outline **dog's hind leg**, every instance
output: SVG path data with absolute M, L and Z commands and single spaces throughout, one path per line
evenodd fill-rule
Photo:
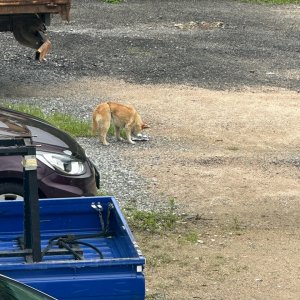
M 116 126 L 115 127 L 115 134 L 118 141 L 123 141 L 124 140 L 121 136 L 121 134 L 120 136 L 121 131 L 120 127 Z
M 107 134 L 109 127 L 110 126 L 106 127 L 108 126 L 99 126 L 99 137 L 102 144 L 107 146 L 108 145 L 110 144 L 107 141 Z
M 111 120 L 111 115 L 109 107 L 106 102 L 102 104 L 98 105 L 94 111 L 93 116 L 93 130 L 98 129 L 99 135 L 100 140 L 103 145 L 110 145 L 107 141 L 107 134 L 110 126 Z

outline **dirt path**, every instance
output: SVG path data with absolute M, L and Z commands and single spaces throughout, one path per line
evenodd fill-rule
M 80 89 L 87 89 L 87 98 L 94 98 L 101 94 L 101 101 L 108 99 L 131 103 L 138 107 L 146 121 L 152 125 L 149 133 L 154 140 L 163 140 L 162 144 L 156 144 L 151 148 L 144 149 L 137 155 L 136 151 L 127 151 L 126 155 L 134 157 L 143 167 L 140 171 L 143 176 L 156 177 L 158 182 L 156 186 L 157 192 L 176 199 L 183 205 L 186 211 L 202 213 L 216 213 L 224 215 L 241 215 L 241 219 L 250 224 L 254 219 L 265 224 L 269 222 L 274 225 L 283 222 L 287 226 L 293 222 L 299 224 L 297 218 L 299 194 L 299 167 L 300 163 L 299 150 L 300 135 L 299 130 L 299 93 L 279 90 L 244 91 L 246 92 L 212 91 L 188 86 L 159 86 L 127 84 L 121 81 L 91 81 L 87 80 L 68 87 L 76 94 Z M 259 204 L 259 214 L 256 213 Z
M 81 106 L 90 113 L 96 101 L 114 100 L 133 103 L 144 118 L 153 127 L 148 131 L 151 138 L 148 146 L 119 147 L 120 154 L 129 160 L 140 175 L 154 183 L 148 187 L 153 203 L 168 204 L 169 199 L 175 199 L 178 212 L 199 217 L 179 226 L 175 232 L 158 236 L 136 231 L 138 243 L 147 259 L 146 276 L 148 299 L 165 300 L 208 299 L 298 299 L 300 294 L 299 260 L 300 242 L 300 211 L 299 207 L 300 191 L 299 121 L 300 117 L 299 103 L 300 93 L 276 89 L 247 90 L 242 92 L 208 90 L 194 87 L 173 85 L 140 85 L 102 78 L 94 79 L 86 78 L 80 81 L 34 89 L 29 85 L 19 85 L 15 90 L 16 97 L 38 99 L 43 96 L 64 99 L 66 105 Z
M 201 223 L 190 229 L 199 238 L 197 243 L 183 243 L 184 238 L 179 234 L 166 238 L 166 243 L 147 236 L 141 239 L 147 252 L 156 245 L 159 249 L 149 253 L 148 279 L 149 293 L 155 295 L 155 299 L 296 299 L 300 297 L 298 256 L 300 248 L 299 233 L 300 167 L 299 144 L 300 140 L 299 129 L 299 94 L 285 91 L 275 91 L 219 92 L 187 87 L 157 87 L 125 85 L 114 84 L 115 89 L 110 90 L 107 96 L 123 101 L 130 99 L 142 111 L 145 118 L 150 120 L 153 127 L 150 132 L 154 140 L 168 137 L 168 142 L 154 148 L 143 151 L 126 151 L 126 155 L 130 156 L 139 161 L 141 175 L 158 179 L 154 189 L 159 198 L 175 198 L 180 210 L 192 214 L 199 214 L 203 218 L 212 220 L 205 224 Z M 157 265 L 151 269 L 152 262 Z
M 136 85 L 113 80 L 85 80 L 68 86 L 68 90 L 75 94 L 80 90 L 87 90 L 87 100 L 101 94 L 101 100 L 114 100 L 133 103 L 152 127 L 149 132 L 153 142 L 149 148 L 127 147 L 122 151 L 125 157 L 136 162 L 140 176 L 157 181 L 150 189 L 159 202 L 174 198 L 180 212 L 202 216 L 194 225 L 182 225 L 185 229 L 165 236 L 155 236 L 139 233 L 138 240 L 148 260 L 146 274 L 149 299 L 298 299 L 300 294 L 299 261 L 300 242 L 299 237 L 300 213 L 299 206 L 300 194 L 299 117 L 299 93 L 280 90 L 262 89 L 258 91 L 251 90 L 242 92 L 214 91 L 185 86 Z M 197 238 L 192 242 L 186 237 L 190 234 Z

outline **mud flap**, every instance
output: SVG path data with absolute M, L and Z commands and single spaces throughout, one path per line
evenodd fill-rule
M 25 15 L 19 16 L 14 18 L 13 23 L 13 33 L 17 41 L 21 44 L 28 47 L 35 49 L 36 51 L 35 60 L 43 60 L 51 47 L 51 43 L 46 36 L 45 31 L 46 31 L 46 27 L 44 23 L 38 15 L 34 14 L 35 15 Z
M 48 39 L 41 45 L 42 46 L 38 48 L 35 55 L 35 59 L 40 61 L 45 59 L 45 57 L 50 49 L 51 47 L 51 43 Z

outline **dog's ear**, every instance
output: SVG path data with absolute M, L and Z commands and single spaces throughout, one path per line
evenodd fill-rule
M 145 123 L 144 123 L 142 125 L 142 129 L 146 129 L 151 127 L 147 124 Z

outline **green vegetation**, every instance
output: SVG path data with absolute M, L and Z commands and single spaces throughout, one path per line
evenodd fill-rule
M 236 216 L 232 218 L 232 223 L 229 227 L 229 231 L 230 229 L 234 235 L 243 235 L 245 228 L 245 226 L 243 226 L 241 220 Z
M 227 148 L 228 150 L 233 151 L 238 151 L 239 149 L 239 148 L 235 146 L 231 146 Z
M 123 0 L 102 0 L 102 2 L 113 4 L 117 4 L 123 2 Z
M 156 254 L 150 257 L 148 257 L 147 261 L 147 265 L 149 268 L 153 268 L 164 265 L 167 265 L 173 262 L 175 262 L 174 261 L 171 256 L 167 253 L 158 253 L 160 254 Z
M 199 237 L 198 238 L 198 233 L 191 231 L 193 232 L 188 232 L 185 234 L 185 238 L 188 242 L 192 243 L 196 243 L 198 241 Z
M 110 196 L 110 193 L 104 190 L 101 189 L 97 191 L 97 195 L 100 196 Z
M 91 131 L 91 125 L 90 121 L 79 120 L 76 117 L 58 112 L 54 112 L 50 114 L 45 114 L 41 109 L 37 107 L 32 105 L 20 104 L 14 104 L 0 103 L 1 106 L 18 111 L 29 114 L 44 120 L 49 123 L 70 134 L 76 137 L 89 137 L 95 135 Z M 114 135 L 114 128 L 110 127 L 108 134 L 110 135 Z M 124 139 L 126 136 L 124 130 L 121 130 L 121 135 Z
M 70 115 L 65 114 L 58 112 L 54 112 L 50 114 L 46 114 L 39 108 L 31 105 L 17 104 L 9 104 L 1 103 L 2 106 L 7 108 L 12 109 L 29 114 L 44 120 L 62 130 L 67 132 L 72 135 L 78 137 L 83 137 L 92 136 L 91 130 L 91 126 L 90 122 L 86 121 L 80 120 Z
M 125 207 L 124 211 L 127 218 L 130 226 L 134 228 L 138 228 L 140 230 L 147 231 L 151 233 L 162 233 L 167 230 L 171 230 L 175 229 L 176 224 L 180 217 L 175 213 L 175 205 L 174 200 L 170 200 L 169 209 L 162 211 L 141 211 L 131 207 Z

